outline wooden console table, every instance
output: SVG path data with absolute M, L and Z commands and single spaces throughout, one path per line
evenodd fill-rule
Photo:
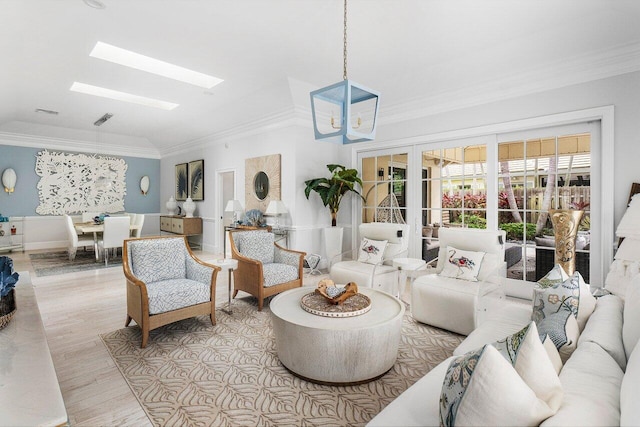
M 0 426 L 54 426 L 67 425 L 68 418 L 47 342 L 33 287 L 28 272 L 19 272 L 20 278 L 15 289 L 17 310 L 15 316 L 6 327 L 0 330 Z
M 189 218 L 180 216 L 160 216 L 160 231 L 190 236 L 193 235 L 199 235 L 203 233 L 202 218 L 198 217 L 193 217 Z

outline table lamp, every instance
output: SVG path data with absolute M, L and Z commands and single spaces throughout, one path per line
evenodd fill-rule
M 238 212 L 242 212 L 244 209 L 240 202 L 237 200 L 229 200 L 225 208 L 225 212 L 233 212 L 233 224 L 237 224 L 238 222 L 237 216 Z
M 288 213 L 288 211 L 284 204 L 281 200 L 272 200 L 269 204 L 265 213 L 265 215 L 274 216 L 276 217 L 276 221 L 275 228 L 279 228 L 279 217 L 280 215 Z

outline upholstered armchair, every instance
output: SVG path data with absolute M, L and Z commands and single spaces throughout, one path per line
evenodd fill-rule
M 264 299 L 268 297 L 290 289 L 302 286 L 303 276 L 303 263 L 306 253 L 286 249 L 274 243 L 274 234 L 267 231 L 256 230 L 258 231 L 230 231 L 230 240 L 232 258 L 238 260 L 238 267 L 234 271 L 234 299 L 239 291 L 247 292 L 258 299 L 258 311 L 262 310 Z
M 411 312 L 414 320 L 461 334 L 467 335 L 479 325 L 487 311 L 504 299 L 504 294 L 495 278 L 506 276 L 505 249 L 505 232 L 501 230 L 485 230 L 465 228 L 445 228 L 441 227 L 439 231 L 439 252 L 435 274 L 428 274 L 420 277 L 413 282 L 411 289 Z
M 185 236 L 178 237 L 171 236 L 167 237 L 154 237 L 125 240 L 123 250 L 123 268 L 127 283 L 127 316 L 125 327 L 134 319 L 142 330 L 142 348 L 146 347 L 150 330 L 180 320 L 201 315 L 209 315 L 213 325 L 215 325 L 215 291 L 217 274 L 221 268 L 203 262 L 196 258 L 189 247 Z
M 335 283 L 344 284 L 354 281 L 358 286 L 375 288 L 394 295 L 398 294 L 398 283 L 397 268 L 392 266 L 393 258 L 407 257 L 409 240 L 409 225 L 394 223 L 384 223 L 372 222 L 359 225 L 359 232 L 361 240 L 358 247 L 355 251 L 342 254 L 332 261 L 330 267 L 330 277 Z M 380 247 L 381 253 L 376 257 L 368 257 L 366 251 L 372 241 L 379 242 L 387 242 Z M 350 259 L 342 261 L 347 255 Z M 363 248 L 363 244 L 367 246 Z

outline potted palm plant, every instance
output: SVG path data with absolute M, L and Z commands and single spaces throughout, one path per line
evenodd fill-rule
M 327 167 L 332 176 L 328 178 L 316 178 L 305 181 L 306 187 L 304 193 L 308 200 L 312 191 L 316 192 L 320 197 L 324 206 L 329 208 L 331 217 L 331 227 L 324 230 L 325 247 L 326 255 L 329 261 L 333 259 L 342 252 L 342 245 L 343 229 L 337 226 L 337 217 L 342 200 L 345 195 L 349 193 L 354 193 L 361 197 L 363 201 L 367 201 L 356 188 L 356 184 L 362 187 L 362 182 L 356 169 L 349 169 L 342 165 L 330 164 Z
M 332 227 L 337 226 L 337 217 L 341 202 L 344 196 L 348 193 L 352 192 L 361 197 L 363 201 L 367 201 L 356 188 L 356 183 L 362 187 L 362 182 L 358 175 L 357 169 L 348 169 L 343 165 L 330 164 L 326 166 L 332 175 L 330 178 L 316 178 L 305 181 L 306 186 L 305 191 L 305 195 L 308 200 L 312 190 L 320 196 L 324 206 L 329 208 L 331 216 Z

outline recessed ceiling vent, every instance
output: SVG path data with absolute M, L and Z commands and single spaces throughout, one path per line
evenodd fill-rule
M 100 126 L 103 124 L 112 117 L 113 117 L 113 114 L 107 113 L 106 113 L 96 121 L 94 123 L 95 126 Z
M 52 115 L 57 115 L 60 113 L 57 111 L 50 110 L 46 109 L 42 109 L 39 108 L 35 109 L 36 114 L 37 113 L 40 113 Z

